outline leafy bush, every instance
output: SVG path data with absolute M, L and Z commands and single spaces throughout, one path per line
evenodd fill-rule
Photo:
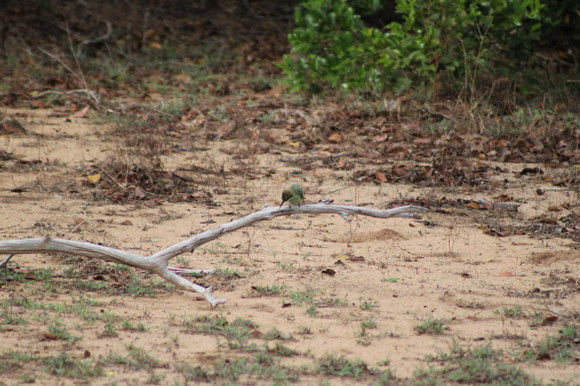
M 328 87 L 333 89 L 340 88 L 346 90 L 353 88 L 358 89 L 366 87 L 379 87 L 388 74 L 381 72 L 387 68 L 379 62 L 383 55 L 381 51 L 386 45 L 386 35 L 376 29 L 365 27 L 361 19 L 344 0 L 308 0 L 296 8 L 295 17 L 297 27 L 289 37 L 295 57 L 286 55 L 281 66 L 290 76 L 294 89 L 319 92 Z
M 492 75 L 510 75 L 521 69 L 520 64 L 529 59 L 539 41 L 565 18 L 566 5 L 559 5 L 553 0 L 490 0 L 483 2 L 468 0 L 397 0 L 396 10 L 402 17 L 402 22 L 392 22 L 383 30 L 373 27 L 367 27 L 346 0 L 306 0 L 297 6 L 295 14 L 296 28 L 289 36 L 293 53 L 284 57 L 281 66 L 289 78 L 293 89 L 315 92 L 334 89 L 380 92 L 388 89 L 398 92 L 414 84 L 419 85 L 427 82 L 434 86 L 440 77 L 451 80 L 454 86 L 472 88 L 481 73 L 486 72 Z M 378 10 L 386 4 L 386 0 L 367 0 L 355 3 L 357 12 L 364 15 Z M 548 15 L 540 13 L 545 9 Z

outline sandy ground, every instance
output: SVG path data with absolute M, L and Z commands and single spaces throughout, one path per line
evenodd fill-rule
M 400 379 L 409 381 L 417 367 L 426 367 L 425 355 L 449 350 L 457 343 L 466 348 L 489 344 L 504 351 L 505 359 L 545 382 L 561 381 L 578 384 L 578 357 L 564 364 L 552 360 L 517 362 L 513 358 L 564 327 L 577 324 L 580 250 L 574 240 L 550 236 L 532 238 L 526 234 L 498 237 L 485 230 L 494 214 L 465 207 L 452 210 L 431 210 L 421 220 L 356 217 L 349 223 L 336 216 L 294 216 L 274 219 L 220 238 L 191 254 L 184 255 L 175 265 L 236 270 L 240 275 L 233 280 L 203 278 L 198 282 L 217 284 L 216 296 L 229 299 L 226 304 L 213 309 L 199 296 L 176 289 L 164 290 L 152 297 L 77 289 L 74 281 L 96 279 L 86 258 L 76 262 L 87 273 L 79 278 L 67 278 L 65 257 L 33 254 L 15 256 L 11 263 L 27 270 L 50 269 L 55 273 L 49 284 L 38 280 L 10 281 L 0 291 L 0 300 L 27 299 L 46 304 L 74 305 L 86 296 L 98 303 L 97 313 L 110 313 L 147 326 L 145 332 L 122 329 L 119 322 L 116 334 L 106 334 L 103 321 L 89 323 L 77 314 L 17 306 L 2 309 L 26 320 L 27 324 L 4 324 L 0 329 L 2 349 L 52 356 L 65 352 L 74 358 L 104 359 L 112 354 L 127 355 L 129 345 L 141 347 L 161 364 L 146 370 L 117 365 L 105 365 L 105 374 L 89 382 L 97 384 L 132 384 L 146 382 L 156 373 L 164 384 L 184 382 L 183 374 L 176 370 L 179 363 L 206 366 L 241 353 L 225 346 L 223 337 L 188 332 L 183 322 L 204 315 L 251 319 L 263 334 L 274 327 L 294 338 L 283 343 L 302 354 L 283 361 L 289 365 L 309 364 L 328 353 L 365 360 L 371 366 L 388 357 L 390 370 Z M 535 189 L 544 183 L 534 178 L 511 180 L 502 191 L 484 194 L 464 189 L 421 188 L 408 185 L 353 184 L 347 171 L 317 170 L 295 175 L 283 163 L 284 154 L 272 152 L 254 157 L 257 168 L 274 169 L 274 173 L 254 179 L 233 175 L 219 187 L 208 185 L 216 205 L 177 203 L 116 205 L 91 200 L 83 191 L 84 169 L 120 152 L 106 125 L 95 125 L 91 120 L 48 110 L 5 110 L 3 114 L 19 120 L 28 132 L 0 136 L 0 148 L 21 160 L 41 160 L 35 165 L 0 160 L 0 240 L 48 235 L 98 243 L 145 255 L 158 251 L 199 232 L 260 209 L 264 204 L 278 205 L 280 192 L 292 182 L 301 183 L 310 202 L 330 197 L 337 203 L 383 208 L 395 200 L 489 199 L 503 192 L 521 204 L 518 213 L 497 214 L 497 221 L 517 226 L 559 207 L 557 216 L 579 210 L 577 194 L 567 191 L 551 191 L 538 196 Z M 167 154 L 163 160 L 167 168 L 219 162 L 228 170 L 239 162 L 232 154 L 233 140 L 210 143 L 210 150 Z M 15 384 L 34 373 L 38 384 L 79 383 L 75 379 L 55 377 L 36 361 L 3 373 L 0 383 Z M 440 335 L 419 335 L 415 327 L 431 318 L 449 320 L 449 329 Z M 307 312 L 309 304 L 293 304 L 289 292 L 312 289 L 318 306 L 314 316 Z M 81 339 L 73 343 L 50 338 L 48 325 L 60 323 Z M 259 296 L 254 286 L 287 286 L 276 296 Z M 361 321 L 374 320 L 377 325 L 361 340 Z M 516 318 L 506 316 L 503 310 L 519 306 L 523 314 Z M 321 382 L 322 376 L 306 375 L 299 379 L 304 384 Z M 334 276 L 321 273 L 328 268 L 336 272 Z M 101 282 L 115 284 L 106 274 Z M 506 165 L 516 171 L 524 165 Z

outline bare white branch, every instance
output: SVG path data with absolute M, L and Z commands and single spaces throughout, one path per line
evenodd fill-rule
M 262 221 L 269 220 L 279 216 L 286 216 L 299 213 L 308 214 L 337 214 L 348 220 L 350 215 L 357 214 L 380 218 L 402 217 L 413 218 L 420 218 L 419 213 L 423 213 L 427 209 L 416 206 L 405 206 L 384 210 L 372 209 L 354 206 L 331 205 L 327 201 L 316 204 L 308 204 L 299 206 L 269 207 L 241 218 L 208 230 L 183 241 L 150 256 L 144 256 L 92 243 L 47 237 L 0 241 L 0 254 L 65 253 L 122 264 L 142 269 L 159 276 L 179 287 L 203 295 L 210 304 L 215 307 L 227 300 L 214 298 L 212 286 L 207 288 L 190 281 L 178 274 L 210 274 L 215 270 L 193 270 L 168 267 L 169 260 L 185 252 L 192 252 L 201 245 L 227 234 Z M 12 257 L 9 256 L 5 263 Z

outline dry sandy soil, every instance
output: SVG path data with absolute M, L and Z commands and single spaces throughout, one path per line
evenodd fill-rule
M 579 384 L 578 337 L 567 347 L 569 359 L 562 359 L 553 346 L 545 356 L 538 350 L 548 337 L 558 337 L 562 328 L 577 328 L 580 250 L 574 239 L 541 232 L 541 227 L 559 226 L 558 220 L 533 223 L 534 219 L 579 214 L 579 196 L 572 190 L 536 191 L 547 185 L 545 176 L 519 176 L 520 169 L 542 165 L 506 164 L 502 191 L 478 192 L 465 188 L 431 188 L 402 184 L 352 183 L 352 171 L 319 168 L 297 174 L 285 160 L 301 155 L 283 150 L 252 155 L 252 167 L 259 175 L 234 173 L 221 177 L 218 170 L 230 171 L 251 161 L 238 155 L 254 141 L 199 139 L 198 147 L 167 153 L 162 158 L 166 170 L 205 168 L 217 174 L 191 174 L 211 195 L 211 200 L 145 200 L 116 204 L 100 199 L 96 178 L 105 178 L 108 157 L 128 158 L 108 124 L 96 124 L 93 115 L 57 109 L 22 110 L 4 109 L 2 116 L 19 121 L 25 132 L 14 126 L 0 135 L 0 150 L 12 156 L 0 158 L 0 240 L 46 236 L 89 241 L 145 255 L 161 250 L 192 235 L 271 205 L 278 205 L 281 191 L 292 182 L 302 184 L 308 202 L 330 197 L 336 203 L 382 208 L 405 203 L 462 203 L 458 205 L 432 205 L 421 220 L 356 217 L 349 223 L 337 216 L 297 215 L 277 218 L 228 235 L 174 261 L 174 266 L 220 269 L 216 275 L 194 279 L 200 284 L 217 286 L 216 295 L 229 301 L 213 309 L 198 295 L 178 290 L 137 270 L 65 255 L 17 255 L 11 260 L 1 292 L 0 328 L 2 353 L 0 385 L 34 381 L 38 384 L 236 383 L 371 384 L 391 370 L 391 382 L 404 384 L 432 380 L 451 383 L 443 372 L 420 376 L 419 369 L 459 366 L 458 346 L 467 359 L 469 351 L 486 346 L 502 351 L 493 364 L 515 366 L 543 383 Z M 357 376 L 339 375 L 328 364 L 330 358 L 365 362 L 368 367 Z M 519 205 L 517 213 L 476 206 L 477 199 L 492 201 L 501 193 Z M 456 353 L 457 357 L 428 361 L 425 356 Z M 486 382 L 484 378 L 466 378 L 465 383 Z M 536 233 L 519 231 L 536 223 Z M 433 331 L 437 321 L 442 322 L 444 331 Z M 577 224 L 559 224 L 573 232 Z M 281 136 L 291 134 L 276 128 Z

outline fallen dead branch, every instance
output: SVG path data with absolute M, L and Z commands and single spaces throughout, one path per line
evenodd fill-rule
M 342 216 L 346 221 L 350 221 L 350 216 L 358 214 L 379 218 L 403 217 L 412 218 L 420 218 L 419 213 L 426 212 L 425 208 L 410 205 L 384 210 L 372 209 L 354 206 L 330 205 L 330 201 L 324 201 L 316 204 L 308 204 L 300 206 L 272 207 L 267 207 L 262 210 L 198 234 L 150 256 L 143 256 L 117 249 L 86 242 L 52 238 L 48 236 L 40 238 L 17 239 L 0 241 L 0 254 L 7 254 L 11 255 L 2 263 L 7 264 L 12 255 L 38 253 L 62 253 L 99 259 L 109 262 L 117 263 L 139 268 L 159 276 L 179 287 L 203 295 L 210 304 L 214 307 L 226 301 L 225 299 L 218 299 L 213 296 L 213 287 L 204 287 L 190 281 L 178 274 L 212 274 L 214 270 L 188 270 L 168 267 L 169 260 L 185 252 L 192 252 L 203 244 L 216 239 L 224 235 L 259 222 L 272 219 L 279 216 L 286 216 L 299 213 L 310 214 L 336 214 Z

